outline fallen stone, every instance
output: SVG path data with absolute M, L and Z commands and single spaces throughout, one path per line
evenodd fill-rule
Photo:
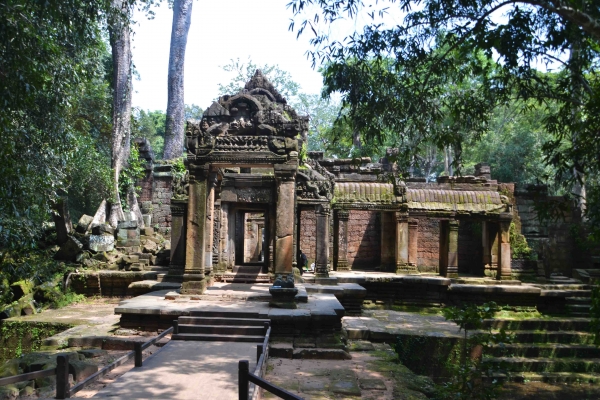
M 105 350 L 101 349 L 85 349 L 81 350 L 78 350 L 78 353 L 82 355 L 86 358 L 97 358 L 108 354 L 109 353 Z
M 154 253 L 158 250 L 158 246 L 155 242 L 151 240 L 147 240 L 143 246 L 143 251 L 146 253 Z
M 89 240 L 89 250 L 96 252 L 108 252 L 113 251 L 115 247 L 114 244 L 114 237 L 107 235 L 90 235 Z
M 24 296 L 32 292 L 33 286 L 33 282 L 26 280 L 21 280 L 10 285 L 10 288 L 13 294 L 13 301 L 16 301 L 20 299 Z
M 122 258 L 122 262 L 126 264 L 131 264 L 139 262 L 139 256 L 135 255 L 124 255 Z
M 19 389 L 14 384 L 10 384 L 8 385 L 0 386 L 0 400 L 11 400 L 16 399 L 19 395 Z
M 138 228 L 138 224 L 137 221 L 133 220 L 135 221 L 119 221 L 118 224 L 117 228 L 118 230 L 125 229 L 129 230 L 130 229 L 136 229 Z
M 153 236 L 154 234 L 154 229 L 151 227 L 146 226 L 142 231 L 143 231 L 143 235 L 149 236 Z
M 326 359 L 343 360 L 347 360 L 352 359 L 351 355 L 347 352 L 343 350 L 339 349 L 332 349 L 310 348 L 305 348 L 301 349 L 294 349 L 293 354 L 293 359 Z
M 383 391 L 387 390 L 387 389 L 385 384 L 386 383 L 379 379 L 368 379 L 364 378 L 366 379 L 359 379 L 360 387 L 361 389 L 368 390 L 383 390 Z
M 69 373 L 74 375 L 74 381 L 80 381 L 92 375 L 98 371 L 98 366 L 84 361 L 74 360 L 73 361 L 69 360 Z
M 330 391 L 334 393 L 351 396 L 360 396 L 361 392 L 356 380 L 347 380 L 334 380 L 331 382 Z
M 22 397 L 27 396 L 31 396 L 35 393 L 35 389 L 31 386 L 26 386 L 20 390 L 19 395 Z
M 349 347 L 351 351 L 373 351 L 374 347 L 372 343 L 368 341 L 358 340 L 349 343 Z
M 58 260 L 72 261 L 76 261 L 78 255 L 82 253 L 83 249 L 83 244 L 78 240 L 72 236 L 69 236 L 66 242 L 62 245 L 57 253 L 55 253 L 54 258 Z
M 82 215 L 79 221 L 75 230 L 81 234 L 85 234 L 88 230 L 90 226 L 93 221 L 93 217 L 85 214 L 83 215 Z
M 3 378 L 13 376 L 20 374 L 19 367 L 19 361 L 16 359 L 12 359 L 7 361 L 1 366 L 0 367 L 0 378 Z
M 114 236 L 114 232 L 115 232 L 114 228 L 107 224 L 100 224 L 92 227 L 92 234 L 97 235 L 101 235 Z

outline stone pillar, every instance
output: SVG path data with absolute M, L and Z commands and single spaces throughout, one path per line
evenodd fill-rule
M 328 278 L 329 276 L 328 270 L 329 252 L 329 218 L 330 212 L 329 205 L 319 204 L 316 208 L 316 244 L 315 248 L 316 252 L 315 271 L 315 278 Z
M 489 277 L 497 277 L 499 255 L 499 226 L 498 222 L 486 221 L 482 225 L 483 256 L 484 272 L 484 276 Z
M 409 264 L 409 236 L 408 213 L 402 212 L 396 212 L 395 216 L 396 220 L 396 240 L 395 251 L 396 273 L 416 272 L 416 267 L 411 267 Z
M 381 271 L 389 271 L 396 272 L 396 222 L 394 213 L 385 211 L 380 212 L 381 222 Z
M 501 280 L 508 280 L 512 279 L 511 270 L 511 260 L 510 237 L 509 232 L 512 215 L 511 213 L 502 213 L 500 216 L 498 235 L 499 242 L 498 247 L 498 271 L 496 279 Z
M 417 269 L 418 265 L 418 219 L 414 218 L 408 219 L 408 261 L 409 265 Z
M 348 228 L 349 212 L 346 210 L 336 210 L 334 216 L 334 252 L 337 254 L 334 260 L 336 271 L 343 271 L 350 270 L 351 268 L 348 262 L 347 256 L 348 248 Z
M 186 230 L 187 200 L 178 200 L 172 199 L 170 204 L 171 212 L 171 241 L 170 262 L 168 275 L 167 277 L 169 281 L 182 281 L 185 267 L 186 247 Z
M 292 273 L 293 252 L 294 220 L 295 179 L 296 169 L 291 169 L 289 165 L 275 165 L 274 169 L 277 188 L 277 193 L 275 239 L 275 257 L 274 261 L 275 267 L 275 274 L 287 276 Z
M 186 260 L 181 294 L 202 294 L 206 288 L 204 255 L 205 237 L 207 182 L 207 170 L 208 166 L 200 166 L 190 171 L 188 211 L 187 216 L 186 249 Z
M 222 202 L 220 212 L 221 214 L 219 234 L 217 271 L 224 272 L 227 270 L 228 260 L 228 253 L 227 249 L 228 241 L 229 215 L 228 217 L 229 208 L 229 204 L 225 202 Z
M 450 278 L 458 277 L 458 230 L 459 222 L 456 220 L 442 220 L 440 223 L 440 234 L 439 259 L 440 275 Z
M 214 234 L 214 213 L 215 193 L 215 189 L 217 181 L 217 172 L 211 171 L 208 175 L 206 186 L 207 195 L 206 196 L 206 221 L 204 226 L 205 230 L 204 251 L 204 257 L 205 275 L 212 275 L 213 254 Z

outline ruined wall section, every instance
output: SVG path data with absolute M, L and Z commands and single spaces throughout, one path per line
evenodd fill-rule
M 146 214 L 151 215 L 150 226 L 154 228 L 164 235 L 170 233 L 171 221 L 171 214 L 170 205 L 172 194 L 172 181 L 171 166 L 168 164 L 155 164 L 151 171 L 147 171 L 145 178 L 137 182 L 142 189 L 138 201 L 141 206 L 142 214 Z

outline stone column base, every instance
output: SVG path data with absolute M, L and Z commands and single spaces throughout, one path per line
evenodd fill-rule
M 336 269 L 338 271 L 351 271 L 351 265 L 350 265 L 345 261 L 338 261 Z
M 295 298 L 298 292 L 298 289 L 294 287 L 293 288 L 275 287 L 270 287 L 269 291 L 272 297 L 271 301 L 269 303 L 270 307 L 280 308 L 287 309 L 296 309 L 297 305 L 295 301 Z
M 188 274 L 183 275 L 183 281 L 181 290 L 181 294 L 194 294 L 199 295 L 203 294 L 208 286 L 210 286 L 209 278 L 202 275 Z

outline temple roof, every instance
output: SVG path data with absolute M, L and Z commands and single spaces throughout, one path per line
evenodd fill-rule
M 409 210 L 444 211 L 490 212 L 495 213 L 505 211 L 506 207 L 502 200 L 500 193 L 493 191 L 469 191 L 447 190 L 425 189 L 411 189 L 407 189 L 406 198 Z

